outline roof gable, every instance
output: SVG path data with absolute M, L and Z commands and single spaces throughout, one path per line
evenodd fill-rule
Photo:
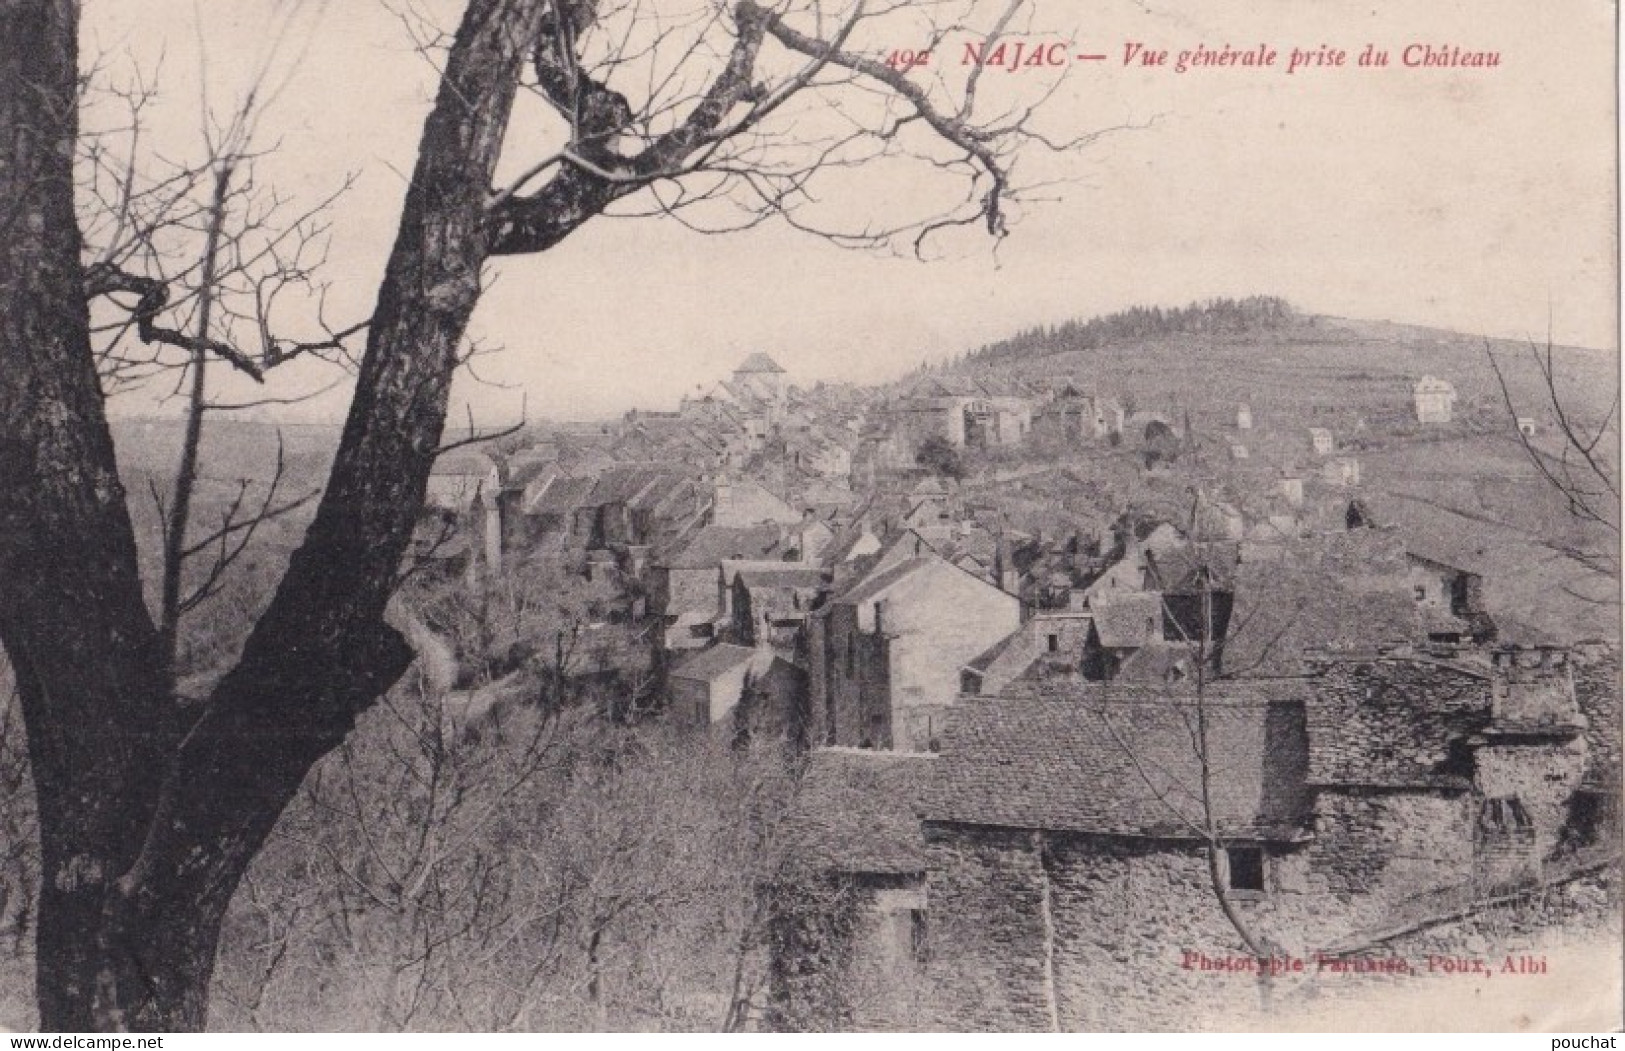
M 743 374 L 755 374 L 770 373 L 781 374 L 786 371 L 765 353 L 757 352 L 748 356 L 734 371 Z
M 757 651 L 749 648 L 726 643 L 720 643 L 696 654 L 673 670 L 670 675 L 675 679 L 710 683 L 752 661 Z

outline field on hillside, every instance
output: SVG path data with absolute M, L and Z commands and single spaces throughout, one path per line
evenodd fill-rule
M 1527 345 L 1387 323 L 1303 316 L 1276 328 L 1245 333 L 1181 334 L 1145 337 L 1095 349 L 1046 354 L 1037 348 L 1019 358 L 966 368 L 971 375 L 1031 379 L 1071 378 L 1101 392 L 1129 398 L 1140 408 L 1189 412 L 1194 426 L 1211 429 L 1233 421 L 1236 405 L 1249 403 L 1260 426 L 1312 425 L 1352 431 L 1363 419 L 1367 427 L 1400 426 L 1411 419 L 1411 386 L 1426 373 L 1450 380 L 1458 391 L 1457 416 L 1468 422 L 1504 419 L 1505 411 L 1485 347 L 1502 363 L 1520 414 L 1542 419 L 1545 394 Z M 1611 352 L 1556 347 L 1555 358 L 1564 400 L 1592 419 L 1606 412 L 1618 384 L 1617 360 Z
M 1381 322 L 1296 316 L 1246 332 L 1179 333 L 1115 339 L 1095 348 L 1049 352 L 1042 335 L 1029 337 L 1019 352 L 945 371 L 999 382 L 1069 380 L 1138 409 L 1159 413 L 1181 428 L 1187 419 L 1211 479 L 1240 502 L 1272 492 L 1277 477 L 1316 477 L 1322 461 L 1310 448 L 1309 427 L 1332 430 L 1339 454 L 1358 458 L 1362 483 L 1347 494 L 1365 496 L 1421 546 L 1438 547 L 1478 563 L 1486 576 L 1486 597 L 1516 641 L 1618 637 L 1618 584 L 1569 558 L 1569 550 L 1606 551 L 1618 538 L 1575 520 L 1562 496 L 1539 474 L 1519 440 L 1490 363 L 1490 352 L 1500 362 L 1518 415 L 1534 418 L 1540 430 L 1536 445 L 1560 447 L 1547 391 L 1527 345 Z M 1060 474 L 995 488 L 1035 520 L 1045 498 L 1070 515 L 1099 488 L 1145 500 L 1149 486 L 1120 477 L 1141 437 L 1130 432 L 1122 450 L 1080 449 L 1066 457 L 1095 484 L 1070 486 Z M 1609 352 L 1555 347 L 1554 362 L 1564 409 L 1576 420 L 1594 426 L 1611 412 L 1619 384 L 1616 356 Z M 1413 414 L 1412 385 L 1425 374 L 1448 379 L 1458 392 L 1453 423 L 1421 426 Z M 1617 477 L 1617 419 L 1602 447 Z M 1236 427 L 1236 408 L 1250 405 L 1254 426 L 1245 432 Z M 1250 459 L 1228 462 L 1231 444 L 1247 445 Z

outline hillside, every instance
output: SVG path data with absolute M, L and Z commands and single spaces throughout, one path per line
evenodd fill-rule
M 1528 344 L 1388 322 L 1300 314 L 1274 298 L 1164 311 L 1136 308 L 1103 318 L 1023 333 L 984 347 L 933 373 L 1032 381 L 1065 377 L 1144 406 L 1189 411 L 1196 425 L 1232 420 L 1236 405 L 1249 403 L 1257 414 L 1338 428 L 1402 422 L 1410 416 L 1410 385 L 1427 373 L 1449 379 L 1458 390 L 1458 417 L 1506 415 L 1486 350 L 1502 363 L 1521 415 L 1540 416 L 1545 395 Z M 1565 399 L 1594 419 L 1606 412 L 1618 385 L 1617 357 L 1610 352 L 1558 346 L 1553 352 Z
M 1315 475 L 1320 461 L 1309 448 L 1308 427 L 1324 427 L 1334 434 L 1338 454 L 1358 458 L 1362 480 L 1353 493 L 1381 507 L 1380 517 L 1430 543 L 1445 544 L 1486 571 L 1490 600 L 1515 636 L 1531 641 L 1616 634 L 1611 619 L 1619 588 L 1567 558 L 1567 549 L 1603 550 L 1618 540 L 1575 520 L 1562 497 L 1542 478 L 1520 443 L 1488 358 L 1499 361 L 1518 413 L 1537 422 L 1536 447 L 1560 449 L 1549 399 L 1528 345 L 1400 324 L 1297 314 L 1274 299 L 1221 304 L 1210 319 L 1200 307 L 1158 312 L 1141 308 L 1044 332 L 1031 331 L 983 348 L 932 374 L 975 378 L 988 387 L 1052 386 L 1062 380 L 1189 425 L 1209 480 L 1234 498 L 1267 492 L 1281 475 Z M 1552 353 L 1565 412 L 1592 426 L 1607 418 L 1619 388 L 1617 358 L 1608 352 L 1558 346 Z M 1069 509 L 1100 501 L 1094 487 L 1068 481 L 1065 474 L 997 488 L 1005 499 Z M 1423 426 L 1414 421 L 1411 386 L 1425 374 L 1449 380 L 1459 392 L 1452 424 Z M 1082 449 L 1065 459 L 1101 481 L 1130 471 L 1138 435 L 1130 433 L 1121 452 Z M 1146 498 L 1157 486 L 1119 480 L 1104 503 Z M 1235 410 L 1244 403 L 1252 408 L 1252 429 L 1238 430 Z M 1602 444 L 1617 476 L 1617 429 Z M 1231 444 L 1247 445 L 1249 460 L 1231 461 Z

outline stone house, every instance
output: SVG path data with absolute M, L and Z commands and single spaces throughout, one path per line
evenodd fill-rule
M 1087 439 L 1106 440 L 1113 434 L 1121 435 L 1124 422 L 1124 413 L 1120 403 L 1113 399 L 1082 392 L 1068 383 L 1051 400 L 1034 410 L 1031 421 L 1032 432 L 1036 435 L 1043 435 L 1059 441 L 1074 442 Z
M 647 465 L 617 464 L 605 468 L 566 473 L 552 467 L 516 475 L 503 492 L 499 504 L 503 514 L 502 533 L 509 550 L 521 550 L 552 542 L 574 550 L 627 548 L 662 543 L 703 519 L 711 505 L 708 490 L 691 472 Z
M 1521 649 L 1447 656 L 1341 656 L 1319 666 L 1310 690 L 1308 782 L 1316 794 L 1316 838 L 1310 873 L 1330 897 L 1345 928 L 1378 924 L 1419 894 L 1451 888 L 1491 888 L 1536 876 L 1563 842 L 1572 800 L 1585 774 L 1587 745 L 1566 651 Z
M 720 643 L 695 654 L 670 671 L 667 678 L 668 711 L 681 724 L 707 728 L 728 719 L 740 701 L 752 667 L 760 665 L 761 655 L 754 648 L 725 643 Z
M 706 511 L 709 502 L 706 491 L 688 472 L 640 465 L 625 465 L 601 473 L 579 511 L 583 517 L 580 523 L 591 547 L 647 546 L 676 534 L 682 527 L 699 519 Z
M 783 563 L 791 539 L 782 527 L 770 524 L 743 527 L 705 526 L 679 541 L 675 549 L 660 549 L 651 561 L 648 586 L 650 614 L 663 618 L 668 626 L 667 648 L 682 648 L 673 645 L 672 628 L 681 636 L 689 636 L 697 627 L 708 626 L 724 615 L 725 598 L 719 574 L 722 563 L 729 560 Z
M 1345 519 L 1350 529 L 1389 533 L 1398 538 L 1405 552 L 1409 586 L 1426 625 L 1426 633 L 1436 641 L 1449 642 L 1468 640 L 1483 642 L 1495 639 L 1499 632 L 1487 596 L 1486 580 L 1492 561 L 1486 527 L 1479 521 L 1416 498 L 1366 499 L 1350 503 Z M 1498 609 L 1517 617 L 1518 611 L 1503 605 Z
M 1107 680 L 1116 677 L 1124 663 L 1143 647 L 1164 641 L 1164 599 L 1159 591 L 1100 591 L 1089 600 L 1090 618 L 1080 657 L 1080 666 L 1085 677 L 1096 680 Z
M 997 396 L 985 401 L 975 402 L 966 408 L 967 430 L 967 445 L 987 447 L 1019 445 L 1026 441 L 1032 426 L 1032 405 L 1027 399 L 1013 396 Z
M 769 1026 L 780 1031 L 847 1029 L 914 1028 L 930 1017 L 921 999 L 923 971 L 929 944 L 925 893 L 926 855 L 918 808 L 934 758 L 930 753 L 902 753 L 826 746 L 812 750 L 776 847 L 774 875 L 766 890 L 772 896 Z
M 1020 599 L 928 552 L 874 571 L 826 603 L 808 625 L 813 716 L 822 720 L 822 740 L 831 744 L 903 750 L 927 750 L 941 722 L 942 713 L 953 704 L 960 690 L 960 667 L 1017 629 L 1021 622 Z
M 1086 610 L 1053 609 L 1035 613 L 1014 632 L 968 662 L 961 669 L 961 694 L 968 696 L 988 696 L 997 694 L 1008 684 L 1038 664 L 1075 673 L 1079 670 L 1089 639 L 1094 615 Z
M 1483 600 L 1483 580 L 1481 575 L 1443 561 L 1444 556 L 1432 557 L 1407 550 L 1408 578 L 1413 596 L 1422 614 L 1425 630 L 1431 640 L 1443 642 L 1457 642 L 1466 639 L 1485 640 L 1494 636 L 1493 622 L 1485 610 Z
M 1358 529 L 1308 537 L 1287 536 L 1249 546 L 1234 568 L 1233 598 L 1219 658 L 1220 669 L 1226 676 L 1296 676 L 1308 673 L 1302 656 L 1307 649 L 1358 650 L 1425 642 L 1422 619 L 1409 587 L 1409 569 L 1402 540 L 1392 530 Z
M 738 646 L 723 642 L 692 655 L 667 674 L 666 691 L 668 719 L 677 726 L 726 734 L 733 739 L 744 735 L 783 738 L 805 744 L 806 673 L 769 649 Z
M 591 527 L 591 516 L 586 517 L 584 524 L 580 511 L 590 505 L 590 496 L 596 484 L 596 477 L 549 473 L 535 479 L 523 492 L 519 504 L 520 516 L 507 527 L 511 547 L 532 547 L 549 542 L 580 550 L 587 544 Z
M 1319 952 L 1356 952 L 1405 931 L 1447 923 L 1514 888 L 1562 877 L 1575 823 L 1574 801 L 1591 768 L 1567 653 L 1555 650 L 1507 650 L 1494 655 L 1328 655 L 1304 679 L 1173 687 L 1118 686 L 1041 678 L 1025 681 L 1023 699 L 985 699 L 953 708 L 914 808 L 925 855 L 919 898 L 926 935 L 913 971 L 908 1016 L 870 1026 L 996 1030 L 1180 1029 L 1260 993 L 1256 976 L 1228 980 L 1180 964 L 1192 952 L 1248 956 L 1237 924 L 1257 943 L 1313 962 Z M 1314 973 L 1278 983 L 1279 996 L 1314 995 Z M 912 830 L 895 821 L 889 834 L 898 850 L 917 849 Z
M 1443 424 L 1451 422 L 1456 393 L 1452 384 L 1445 380 L 1426 375 L 1414 385 L 1413 392 L 1414 408 L 1417 421 L 1423 424 Z
M 736 642 L 749 646 L 772 646 L 788 651 L 793 650 L 802 631 L 805 621 L 826 585 L 824 572 L 816 566 L 794 566 L 781 563 L 776 565 L 757 564 L 739 570 L 733 575 L 731 606 L 731 634 Z
M 966 446 L 966 407 L 975 399 L 959 396 L 915 396 L 902 399 L 888 410 L 888 419 L 896 434 L 910 450 L 933 438 L 939 438 L 958 449 Z
M 1189 997 L 1202 995 L 1204 976 L 1183 974 L 1172 964 L 1183 947 L 1233 943 L 1210 882 L 1199 788 L 1201 774 L 1184 710 L 1166 701 L 1142 705 L 1083 705 L 1066 701 L 1010 701 L 963 707 L 952 716 L 921 808 L 927 855 L 928 972 L 933 1002 L 952 1028 L 1003 1030 L 1117 1028 L 1129 1017 L 1142 1027 L 1175 1026 L 1190 1015 Z M 1256 703 L 1215 708 L 1208 727 L 1213 770 L 1214 819 L 1228 845 L 1219 866 L 1235 908 L 1247 915 L 1266 910 L 1264 859 L 1299 849 L 1309 816 L 1300 783 L 1304 754 L 1302 709 Z
M 961 377 L 928 377 L 905 393 L 888 408 L 887 415 L 892 430 L 912 449 L 929 439 L 940 438 L 956 448 L 973 447 L 1015 446 L 1025 441 L 1033 425 L 1033 406 L 1029 398 L 1004 393 L 978 381 Z
M 460 514 L 468 511 L 477 498 L 483 498 L 493 506 L 501 489 L 501 476 L 496 463 L 481 453 L 457 451 L 437 458 L 431 469 L 426 488 L 426 505 Z
M 734 370 L 732 376 L 735 387 L 749 392 L 757 398 L 782 409 L 788 395 L 785 370 L 768 355 L 758 352 L 750 355 Z

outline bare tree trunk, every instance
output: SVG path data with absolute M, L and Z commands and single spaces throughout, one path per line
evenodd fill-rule
M 475 0 L 450 52 L 380 293 L 350 417 L 316 518 L 267 612 L 199 716 L 178 710 L 165 681 L 162 647 L 142 598 L 133 540 L 91 351 L 73 196 L 72 160 L 77 134 L 77 11 L 70 2 L 0 0 L 0 224 L 0 409 L 9 423 L 0 436 L 0 585 L 8 597 L 0 634 L 17 672 L 40 805 L 43 872 L 37 978 L 42 1027 L 60 1029 L 201 1029 L 221 919 L 241 876 L 312 765 L 343 740 L 357 716 L 409 666 L 412 650 L 382 619 L 442 432 L 450 383 L 486 254 L 485 201 L 526 50 L 539 32 L 539 5 L 522 0 Z
M 202 1028 L 220 922 L 244 872 L 313 765 L 342 742 L 358 716 L 401 676 L 414 654 L 384 618 L 440 446 L 451 382 L 487 256 L 544 252 L 626 193 L 713 163 L 721 141 L 751 134 L 759 121 L 831 63 L 891 89 L 935 132 L 972 158 L 975 215 L 919 224 L 920 236 L 972 219 L 1002 237 L 1010 187 L 1000 152 L 1027 138 L 1022 121 L 999 129 L 973 127 L 969 90 L 959 113 L 937 109 L 927 92 L 883 64 L 840 48 L 851 22 L 831 41 L 811 39 L 753 0 L 732 3 L 735 39 L 716 76 L 677 125 L 624 156 L 607 144 L 642 125 L 623 96 L 583 74 L 574 33 L 598 15 L 596 4 L 522 0 L 470 0 L 445 61 L 377 301 L 341 442 L 312 525 L 238 660 L 202 705 L 179 707 L 170 679 L 174 616 L 156 627 L 144 601 L 131 523 L 118 476 L 89 329 L 86 276 L 73 200 L 79 86 L 77 0 L 0 0 L 0 420 L 0 640 L 15 667 L 39 805 L 43 868 L 37 960 L 41 1025 L 59 1030 Z M 525 62 L 544 96 L 572 119 L 572 149 L 499 193 L 492 181 Z M 767 36 L 814 64 L 766 92 L 754 66 Z M 204 346 L 257 378 L 264 365 L 230 347 Z M 556 163 L 559 168 L 536 193 L 520 193 L 530 178 Z M 169 548 L 184 534 L 184 512 L 170 519 Z M 572 686 L 560 660 L 554 699 Z M 129 292 L 145 283 L 135 278 L 104 288 Z M 150 314 L 137 320 L 143 340 L 154 331 Z M 166 583 L 170 607 L 179 594 L 178 574 Z M 171 330 L 172 346 L 194 345 Z
M 40 1024 L 52 1029 L 88 1029 L 94 1024 L 89 1008 L 102 954 L 97 942 L 104 892 L 134 857 L 164 769 L 163 758 L 176 726 L 158 668 L 156 636 L 142 596 L 134 543 L 90 347 L 74 202 L 73 157 L 77 134 L 77 20 L 72 5 L 41 0 L 0 0 L 0 320 L 0 508 L 0 586 L 7 598 L 0 616 L 0 635 L 16 672 L 38 802 L 42 871 L 37 960 Z

